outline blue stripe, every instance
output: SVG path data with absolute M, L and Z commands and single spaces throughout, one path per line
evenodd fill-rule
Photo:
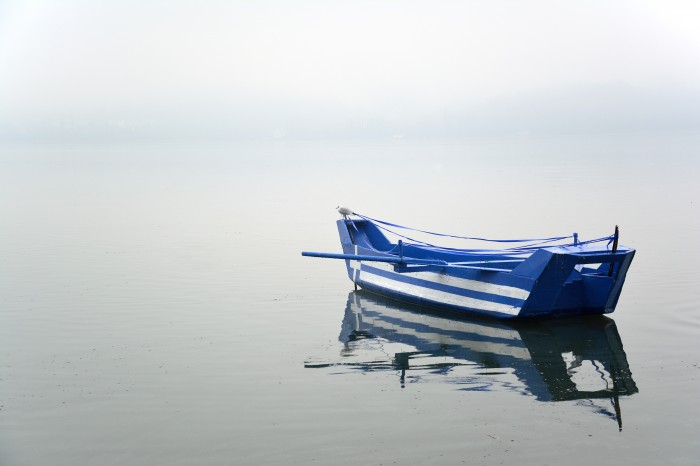
M 509 286 L 515 288 L 519 288 L 526 291 L 531 291 L 535 281 L 530 278 L 508 272 L 501 273 L 482 271 L 484 270 L 458 268 L 456 267 L 445 266 L 444 268 L 451 277 L 460 278 L 482 282 L 494 285 L 498 285 Z M 357 254 L 372 255 L 377 255 L 377 251 L 361 246 L 357 246 Z M 487 279 L 483 279 L 484 275 Z
M 368 272 L 394 281 L 436 290 L 453 294 L 460 296 L 468 297 L 496 303 L 519 307 L 523 307 L 525 300 L 500 295 L 482 292 L 446 285 L 412 277 L 405 274 L 400 274 L 383 270 L 363 264 L 361 264 L 361 272 Z M 359 280 L 363 281 L 361 275 Z M 488 282 L 483 282 L 489 284 Z
M 450 276 L 483 282 L 488 284 L 508 286 L 521 289 L 529 292 L 533 289 L 534 281 L 530 278 L 514 274 L 510 272 L 500 273 L 469 269 L 445 266 L 444 268 Z M 376 255 L 377 251 L 361 246 L 357 246 L 358 254 L 372 255 Z M 487 277 L 486 281 L 482 277 Z M 469 256 L 464 258 L 468 260 Z

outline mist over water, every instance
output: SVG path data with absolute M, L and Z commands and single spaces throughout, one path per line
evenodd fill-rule
M 595 2 L 564 4 L 550 0 L 533 5 L 502 1 L 488 2 L 361 1 L 345 3 L 304 0 L 300 2 L 208 2 L 203 6 L 178 2 L 93 2 L 74 0 L 58 3 L 39 0 L 35 2 L 4 2 L 0 16 L 0 138 L 30 141 L 43 140 L 272 139 L 510 136 L 520 134 L 575 134 L 698 129 L 700 121 L 699 9 L 694 1 Z

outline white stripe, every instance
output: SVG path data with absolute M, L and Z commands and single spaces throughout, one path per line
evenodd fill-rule
M 525 300 L 529 297 L 530 291 L 514 287 L 483 282 L 475 280 L 466 279 L 432 272 L 416 272 L 413 275 L 419 278 L 429 281 L 457 287 L 464 289 L 498 295 L 518 299 Z
M 504 285 L 500 285 L 468 279 L 461 278 L 433 272 L 410 272 L 401 274 L 411 277 L 417 278 L 431 282 L 455 287 L 468 290 L 487 293 L 517 299 L 525 300 L 529 297 L 530 291 L 514 287 Z M 393 273 L 393 266 L 382 263 L 374 263 L 370 266 Z
M 353 270 L 353 277 L 352 279 L 353 283 L 357 283 L 358 279 L 358 276 L 361 268 L 361 264 L 359 261 L 351 260 L 350 262 L 349 260 L 349 265 Z M 354 255 L 358 255 L 358 246 L 354 244 Z
M 366 270 L 362 270 L 362 280 L 370 284 L 381 287 L 385 289 L 428 300 L 436 303 L 445 304 L 468 308 L 478 310 L 497 312 L 510 315 L 517 315 L 521 307 L 517 307 L 463 296 L 397 281 L 374 274 Z
M 433 283 L 444 285 L 452 286 L 466 290 L 475 291 L 502 296 L 508 298 L 521 299 L 524 301 L 530 296 L 530 292 L 513 286 L 501 285 L 462 278 L 450 276 L 451 275 L 432 272 L 407 272 L 400 275 L 418 278 Z M 370 266 L 387 272 L 394 273 L 392 265 L 377 262 Z M 361 269 L 362 265 L 359 261 L 350 261 L 350 267 L 354 268 Z M 365 273 L 368 273 L 365 269 Z

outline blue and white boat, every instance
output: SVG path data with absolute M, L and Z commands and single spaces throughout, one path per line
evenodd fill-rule
M 337 221 L 343 253 L 301 252 L 305 256 L 341 259 L 345 260 L 349 278 L 360 288 L 395 299 L 437 309 L 504 318 L 567 316 L 610 313 L 615 310 L 627 273 L 635 253 L 634 249 L 618 245 L 618 228 L 613 235 L 580 242 L 577 235 L 521 240 L 496 240 L 443 234 L 410 228 L 358 214 L 346 208 L 338 208 L 343 218 Z M 417 232 L 444 237 L 505 243 L 512 246 L 503 249 L 463 249 L 439 246 L 410 238 L 396 230 Z M 395 243 L 388 239 L 384 231 L 401 238 Z

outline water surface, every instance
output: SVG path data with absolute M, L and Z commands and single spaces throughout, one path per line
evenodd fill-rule
M 178 144 L 172 143 L 3 145 L 0 149 L 0 461 L 4 464 L 355 464 L 498 464 L 589 463 L 692 464 L 700 456 L 698 394 L 700 316 L 698 274 L 700 135 L 656 134 L 493 139 L 447 142 L 405 140 Z M 618 306 L 611 319 L 584 320 L 580 334 L 572 324 L 514 327 L 494 321 L 450 320 L 353 292 L 342 262 L 300 257 L 300 250 L 339 251 L 334 206 L 343 203 L 370 216 L 435 231 L 497 237 L 548 236 L 578 232 L 582 239 L 607 235 L 619 223 L 622 244 L 638 249 Z

